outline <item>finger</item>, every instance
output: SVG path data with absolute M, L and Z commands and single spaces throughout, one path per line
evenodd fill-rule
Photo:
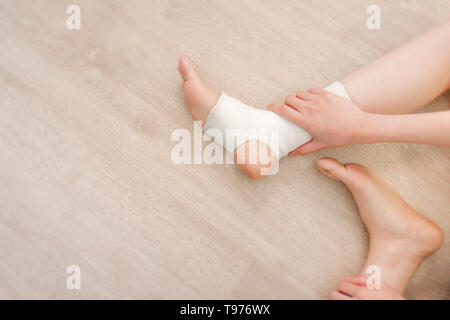
M 353 298 L 337 291 L 333 291 L 332 293 L 331 291 L 330 298 L 332 300 L 354 300 Z
M 267 109 L 294 123 L 303 128 L 304 128 L 304 119 L 302 113 L 286 105 L 283 105 L 275 103 L 270 105 Z
M 327 91 L 323 89 L 318 87 L 315 87 L 310 89 L 307 91 L 313 94 L 318 95 L 326 93 Z
M 293 151 L 289 153 L 289 156 L 302 155 L 311 153 L 323 149 L 323 146 L 322 146 L 314 140 L 311 141 L 299 147 Z
M 296 97 L 303 100 L 308 101 L 312 101 L 316 99 L 317 97 L 317 95 L 304 90 L 298 90 L 296 93 Z
M 350 296 L 354 296 L 356 294 L 357 290 L 361 288 L 360 286 L 347 281 L 343 281 L 339 284 L 338 291 L 340 292 L 346 294 Z
M 306 108 L 312 104 L 310 103 L 312 102 L 303 100 L 291 95 L 290 95 L 286 98 L 285 103 L 285 104 L 291 107 L 296 109 L 296 110 L 300 111 L 305 108 Z

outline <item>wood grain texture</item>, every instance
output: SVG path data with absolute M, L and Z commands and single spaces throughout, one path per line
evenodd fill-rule
M 376 169 L 413 206 L 439 224 L 448 236 L 450 229 L 450 148 L 397 144 L 379 144 L 341 148 L 282 160 L 279 174 L 261 181 L 249 181 L 235 166 L 175 165 L 170 160 L 172 130 L 180 128 L 192 129 L 193 123 L 185 108 L 176 63 L 181 53 L 190 55 L 207 82 L 252 105 L 262 106 L 281 99 L 296 89 L 323 86 L 346 75 L 449 16 L 450 4 L 447 0 L 377 1 L 382 9 L 382 29 L 370 32 L 365 26 L 369 0 L 274 1 L 240 0 L 227 1 L 49 0 L 22 1 L 0 0 L 0 259 L 0 298 L 225 298 L 326 298 L 342 277 L 358 273 L 367 252 L 367 236 L 350 193 L 342 184 L 324 177 L 315 168 L 315 161 L 324 155 Z M 407 291 L 407 297 L 450 299 L 450 239 L 419 268 Z M 72 32 L 65 27 L 68 4 L 79 4 L 82 11 L 82 30 Z M 67 265 L 78 264 L 82 271 L 82 289 L 70 291 L 65 287 Z M 450 97 L 447 93 L 427 107 L 429 111 L 448 108 Z

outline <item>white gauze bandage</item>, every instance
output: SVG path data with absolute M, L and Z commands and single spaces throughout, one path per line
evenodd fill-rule
M 227 95 L 223 92 L 214 108 L 210 112 L 202 131 L 207 135 L 215 136 L 211 130 L 219 130 L 223 138 L 223 142 L 217 139 L 215 141 L 222 146 L 229 152 L 232 153 L 241 145 L 248 141 L 259 141 L 267 144 L 279 159 L 285 156 L 289 153 L 312 139 L 309 133 L 296 125 L 273 112 L 267 110 L 255 108 L 247 105 L 242 102 Z M 341 82 L 335 82 L 324 89 L 349 100 L 351 100 Z

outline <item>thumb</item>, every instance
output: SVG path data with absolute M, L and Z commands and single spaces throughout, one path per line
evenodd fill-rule
M 307 154 L 318 151 L 319 150 L 323 148 L 316 140 L 313 140 L 299 147 L 293 151 L 289 153 L 290 156 Z

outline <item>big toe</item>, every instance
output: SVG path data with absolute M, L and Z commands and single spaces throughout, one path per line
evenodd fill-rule
M 183 55 L 180 59 L 178 69 L 181 76 L 184 81 L 196 79 L 198 78 L 198 76 L 191 62 L 189 57 L 185 55 Z
M 336 160 L 331 158 L 321 158 L 317 163 L 318 168 L 321 173 L 332 178 L 336 180 L 339 180 L 345 183 L 347 183 L 349 178 L 348 175 L 347 169 L 341 164 Z
M 376 176 L 372 173 L 370 169 L 360 165 L 352 163 L 348 164 L 340 164 L 337 160 L 330 158 L 321 158 L 317 164 L 318 168 L 321 173 L 334 179 L 342 181 L 345 184 L 352 190 L 357 189 L 364 189 L 372 185 L 376 181 Z

